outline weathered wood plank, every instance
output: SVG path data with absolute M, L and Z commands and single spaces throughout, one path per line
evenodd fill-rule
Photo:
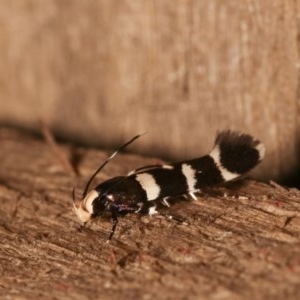
M 140 217 L 135 215 L 122 218 L 114 238 L 109 245 L 105 243 L 111 227 L 109 218 L 102 219 L 85 230 L 79 232 L 77 221 L 71 206 L 71 192 L 74 185 L 78 186 L 78 193 L 97 164 L 105 158 L 107 153 L 91 149 L 75 149 L 67 145 L 60 146 L 60 150 L 70 156 L 76 154 L 80 176 L 75 177 L 66 172 L 47 144 L 23 133 L 0 129 L 0 273 L 0 296 L 6 299 L 52 298 L 67 299 L 149 299 L 298 299 L 300 295 L 299 285 L 300 271 L 300 192 L 295 189 L 285 189 L 275 184 L 268 184 L 249 180 L 233 183 L 229 186 L 212 189 L 199 196 L 199 201 L 180 201 L 171 208 L 172 212 L 185 217 L 190 225 L 179 224 L 160 217 Z M 124 173 L 143 164 L 152 163 L 156 160 L 128 154 L 120 154 L 102 173 L 99 180 Z
M 287 0 L 215 1 L 200 0 L 196 1 L 167 0 L 139 1 L 80 1 L 27 0 L 19 1 L 1 0 L 0 5 L 0 50 L 2 57 L 0 64 L 0 124 L 9 124 L 38 131 L 37 118 L 43 118 L 57 135 L 66 139 L 109 148 L 140 132 L 149 131 L 149 136 L 132 146 L 137 150 L 148 155 L 181 159 L 187 156 L 195 156 L 208 151 L 217 130 L 230 128 L 247 132 L 263 140 L 269 152 L 259 172 L 266 178 L 286 178 L 299 171 L 299 32 L 298 17 L 300 1 Z

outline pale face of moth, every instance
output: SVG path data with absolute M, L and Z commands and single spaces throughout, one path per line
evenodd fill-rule
M 95 190 L 91 190 L 86 196 L 79 204 L 78 208 L 74 202 L 74 209 L 77 216 L 82 223 L 86 223 L 87 222 L 91 219 L 91 215 L 93 214 L 93 202 L 99 195 Z

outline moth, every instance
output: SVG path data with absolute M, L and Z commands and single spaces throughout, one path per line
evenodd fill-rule
M 73 189 L 73 205 L 76 214 L 83 225 L 107 212 L 111 213 L 112 223 L 112 228 L 108 240 L 112 238 L 115 232 L 119 216 L 131 213 L 147 214 L 151 215 L 159 213 L 157 207 L 159 203 L 169 206 L 168 198 L 183 195 L 189 194 L 192 198 L 197 199 L 195 193 L 199 192 L 202 188 L 208 187 L 235 179 L 247 173 L 252 169 L 263 159 L 265 152 L 265 147 L 260 141 L 247 134 L 227 130 L 217 134 L 213 148 L 209 154 L 198 158 L 170 164 L 154 165 L 145 166 L 132 171 L 128 175 L 114 177 L 99 184 L 93 189 L 89 191 L 90 186 L 95 177 L 104 167 L 117 153 L 135 140 L 141 136 L 139 135 L 135 136 L 112 154 L 96 171 L 88 181 L 79 204 L 75 204 L 75 197 Z

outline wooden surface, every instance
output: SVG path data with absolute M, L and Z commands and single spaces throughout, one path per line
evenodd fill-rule
M 230 128 L 252 134 L 263 140 L 267 147 L 268 154 L 259 172 L 262 178 L 280 178 L 285 180 L 299 171 L 299 14 L 300 0 L 256 0 L 240 1 L 204 0 L 190 1 L 173 0 L 131 1 L 87 1 L 25 0 L 21 1 L 1 0 L 0 5 L 0 112 L 0 124 L 9 124 L 39 132 L 38 119 L 44 119 L 56 135 L 67 140 L 110 148 L 139 133 L 148 131 L 149 135 L 132 146 L 135 150 L 148 155 L 178 159 L 199 155 L 209 150 L 214 138 L 216 131 Z
M 107 153 L 90 149 L 79 149 L 66 145 L 59 148 L 62 154 L 69 156 L 80 175 L 75 176 L 67 172 L 50 145 L 20 132 L 0 129 L 0 142 L 0 295 L 1 299 L 232 299 L 300 299 L 300 192 L 295 189 L 285 189 L 273 183 L 269 184 L 248 180 L 205 191 L 198 201 L 181 200 L 171 208 L 172 212 L 186 218 L 188 226 L 160 217 L 129 215 L 121 219 L 116 234 L 110 244 L 105 243 L 111 228 L 110 217 L 101 219 L 89 228 L 80 232 L 77 220 L 72 210 L 71 197 L 72 188 L 76 185 L 79 196 L 87 179 L 99 163 L 107 157 Z M 141 165 L 157 162 L 157 160 L 121 153 L 103 171 L 98 181 L 123 174 Z

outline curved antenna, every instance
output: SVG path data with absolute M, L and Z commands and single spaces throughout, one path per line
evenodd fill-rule
M 77 209 L 76 204 L 76 197 L 75 192 L 75 188 L 74 186 L 72 193 L 72 198 L 73 206 L 76 210 Z
M 147 133 L 148 132 L 144 132 L 144 133 L 134 136 L 133 138 L 124 144 L 114 152 L 111 155 L 96 171 L 90 178 L 87 183 L 84 191 L 82 197 L 83 198 L 85 197 L 88 191 L 89 187 L 91 183 L 95 177 L 105 166 L 110 160 L 114 158 L 114 157 L 118 152 L 122 150 L 137 139 L 143 135 Z

